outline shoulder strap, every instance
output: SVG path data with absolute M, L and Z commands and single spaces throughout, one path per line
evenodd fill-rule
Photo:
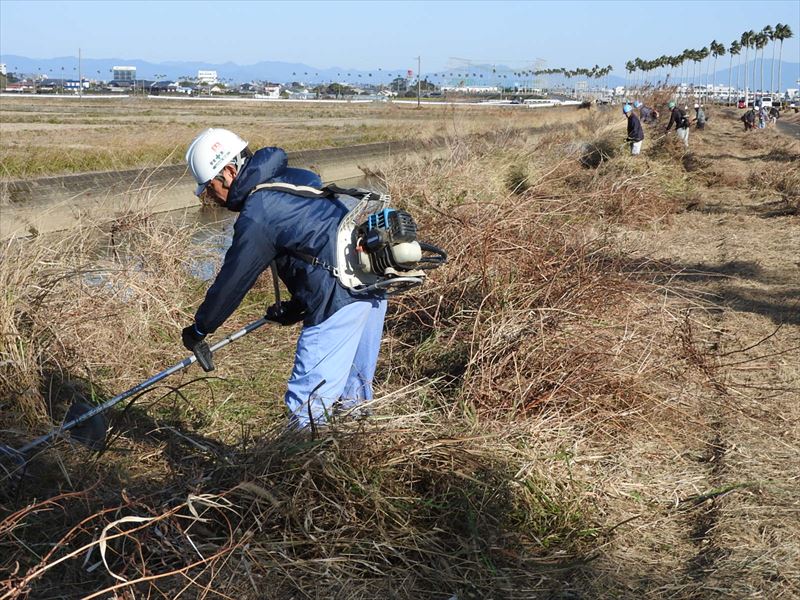
M 321 188 L 317 188 L 309 186 L 303 186 L 280 182 L 275 182 L 271 183 L 263 183 L 255 186 L 250 192 L 250 194 L 263 189 L 286 193 L 308 198 L 333 198 L 338 194 L 352 196 L 358 198 L 364 198 L 377 192 L 356 188 L 344 188 L 340 187 L 335 184 L 330 184 Z
M 380 193 L 369 190 L 357 188 L 342 188 L 333 183 L 319 189 L 309 186 L 301 186 L 280 182 L 258 184 L 253 187 L 249 194 L 250 195 L 260 190 L 268 190 L 296 195 L 307 198 L 325 198 L 336 201 L 336 195 L 340 194 L 354 197 L 362 200 L 371 198 L 377 200 L 381 198 Z M 313 266 L 318 266 L 330 272 L 336 278 L 340 277 L 338 268 L 312 255 L 297 251 L 289 251 L 290 254 Z
M 257 191 L 264 189 L 296 195 L 308 198 L 322 198 L 331 196 L 332 192 L 327 191 L 325 188 L 320 189 L 309 186 L 300 186 L 287 183 L 276 183 L 263 183 L 255 186 L 250 192 L 250 195 Z

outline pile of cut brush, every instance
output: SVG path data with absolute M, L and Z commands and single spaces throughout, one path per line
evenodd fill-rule
M 453 142 L 450 157 L 426 164 L 399 164 L 382 174 L 396 204 L 413 212 L 429 240 L 447 249 L 451 260 L 422 289 L 392 301 L 371 419 L 342 421 L 308 435 L 286 434 L 280 417 L 266 426 L 256 442 L 246 436 L 225 447 L 208 442 L 215 434 L 200 417 L 196 431 L 181 431 L 193 450 L 165 442 L 144 454 L 134 445 L 124 446 L 144 466 L 160 453 L 169 458 L 170 470 L 144 473 L 122 485 L 111 474 L 123 448 L 113 446 L 99 459 L 85 460 L 80 482 L 58 474 L 73 467 L 56 448 L 51 493 L 44 501 L 22 496 L 3 498 L 0 543 L 3 597 L 204 597 L 210 594 L 239 598 L 345 597 L 350 598 L 528 598 L 552 592 L 586 565 L 614 525 L 602 522 L 587 473 L 573 468 L 572 456 L 584 436 L 605 436 L 625 423 L 625 414 L 650 402 L 648 378 L 656 370 L 657 352 L 642 353 L 660 333 L 640 325 L 653 316 L 644 299 L 655 287 L 637 278 L 639 267 L 614 241 L 612 226 L 662 218 L 675 208 L 669 193 L 646 194 L 646 185 L 657 187 L 663 172 L 624 158 L 587 170 L 580 164 L 580 141 L 558 132 L 537 140 L 495 146 Z M 27 389 L 32 389 L 28 423 L 46 414 L 40 376 L 61 366 L 89 382 L 101 377 L 121 389 L 177 343 L 156 324 L 155 314 L 169 315 L 176 327 L 187 311 L 171 307 L 166 291 L 179 292 L 180 307 L 192 305 L 203 291 L 188 269 L 168 261 L 159 269 L 118 270 L 140 285 L 132 289 L 119 278 L 88 286 L 85 277 L 92 265 L 76 267 L 73 254 L 55 252 L 34 240 L 48 267 L 3 274 L 17 296 L 2 308 L 5 330 L 2 359 L 15 361 L 0 381 L 13 400 L 3 413 L 21 410 Z M 142 359 L 134 363 L 102 346 L 92 329 L 109 317 L 141 347 Z M 142 221 L 126 234 L 146 266 L 158 244 L 184 237 Z M 607 124 L 597 116 L 581 136 L 601 138 Z M 227 358 L 247 364 L 255 350 Z M 84 298 L 76 315 L 66 302 Z M 279 358 L 290 369 L 291 352 Z M 162 343 L 144 349 L 154 336 Z M 191 388 L 179 393 L 193 400 Z

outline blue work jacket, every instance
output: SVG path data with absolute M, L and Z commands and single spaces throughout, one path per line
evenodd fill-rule
M 279 182 L 306 186 L 321 187 L 319 175 L 307 170 L 287 167 L 288 159 L 284 150 L 272 147 L 259 150 L 250 158 L 229 188 L 226 207 L 238 213 L 231 245 L 227 251 L 221 268 L 196 314 L 195 323 L 198 330 L 206 334 L 213 333 L 237 308 L 258 277 L 275 260 L 280 278 L 291 294 L 306 310 L 305 326 L 317 325 L 344 306 L 363 298 L 351 293 L 323 266 L 314 266 L 297 257 L 297 253 L 316 257 L 327 264 L 335 265 L 337 227 L 349 209 L 339 200 L 324 198 L 306 198 L 287 193 L 268 190 L 258 190 L 251 194 L 254 187 L 262 183 Z

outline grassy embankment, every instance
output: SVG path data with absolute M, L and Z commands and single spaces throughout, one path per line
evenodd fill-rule
M 787 207 L 797 202 L 797 187 L 786 168 L 767 181 L 725 180 L 695 155 L 684 155 L 672 137 L 660 139 L 639 160 L 618 153 L 619 128 L 600 115 L 574 131 L 527 140 L 509 130 L 508 140 L 490 144 L 452 142 L 450 156 L 424 166 L 401 163 L 381 174 L 398 205 L 413 211 L 427 237 L 448 249 L 452 260 L 421 290 L 393 301 L 377 381 L 375 416 L 364 422 L 344 421 L 313 440 L 284 436 L 281 397 L 297 330 L 268 327 L 223 351 L 212 379 L 195 370 L 177 376 L 113 419 L 115 436 L 100 457 L 63 445 L 37 456 L 16 496 L 3 497 L 0 545 L 9 597 L 109 597 L 115 588 L 119 597 L 225 594 L 230 597 L 481 598 L 581 597 L 582 591 L 630 598 L 667 592 L 680 575 L 658 572 L 629 578 L 630 560 L 666 560 L 680 550 L 651 529 L 671 520 L 676 497 L 692 505 L 722 493 L 659 478 L 673 431 L 693 429 L 696 416 L 674 395 L 679 388 L 714 389 L 717 352 L 700 338 L 707 302 L 701 295 L 669 285 L 674 268 L 649 259 L 641 241 L 648 233 L 668 228 L 677 211 L 702 205 L 707 189 L 722 185 L 753 186 L 786 194 Z M 191 277 L 191 227 L 162 224 L 139 213 L 122 216 L 70 237 L 7 243 L 2 262 L 2 394 L 6 439 L 22 439 L 46 428 L 51 411 L 58 418 L 68 396 L 108 397 L 182 358 L 178 333 L 203 295 L 204 284 Z M 266 278 L 226 326 L 229 332 L 258 316 L 271 298 Z M 641 465 L 627 467 L 624 455 L 651 456 L 653 479 Z M 620 552 L 619 539 L 642 552 L 632 557 Z M 760 137 L 758 151 L 777 152 Z M 98 539 L 107 537 L 104 562 Z

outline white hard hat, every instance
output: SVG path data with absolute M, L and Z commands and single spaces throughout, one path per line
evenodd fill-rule
M 247 147 L 248 143 L 233 132 L 225 129 L 208 128 L 196 137 L 189 147 L 186 154 L 186 161 L 190 170 L 198 185 L 195 191 L 195 195 L 201 195 L 210 181 L 243 150 Z
M 697 103 L 695 103 L 694 106 L 695 109 L 699 108 L 701 106 Z

